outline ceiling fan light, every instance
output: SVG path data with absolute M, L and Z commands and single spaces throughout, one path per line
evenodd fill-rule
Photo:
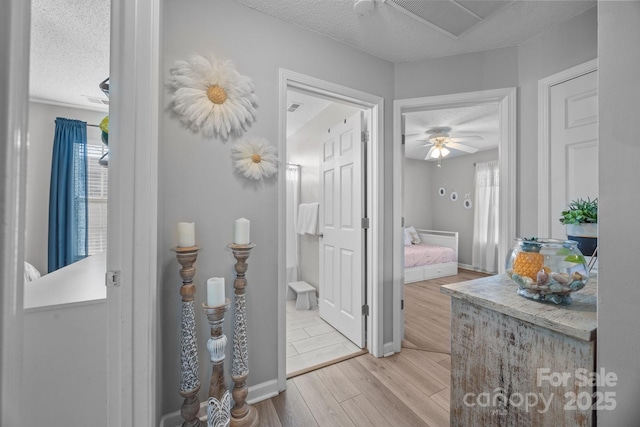
M 431 157 L 435 159 L 440 157 L 441 150 L 440 148 L 436 148 L 432 151 L 431 156 Z
M 444 147 L 440 149 L 442 156 L 443 157 L 447 156 L 450 152 L 451 151 Z

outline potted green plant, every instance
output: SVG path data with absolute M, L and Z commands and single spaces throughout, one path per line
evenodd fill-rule
M 579 249 L 585 255 L 592 256 L 597 246 L 598 198 L 593 199 L 587 198 L 587 200 L 581 199 L 573 200 L 568 204 L 568 209 L 561 212 L 560 222 L 567 226 L 567 235 L 570 240 L 577 241 Z

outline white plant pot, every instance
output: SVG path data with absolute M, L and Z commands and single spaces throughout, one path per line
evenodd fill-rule
M 567 230 L 567 235 L 570 236 L 582 237 L 597 238 L 597 223 L 582 223 L 578 224 L 566 224 Z
M 578 224 L 567 224 L 567 235 L 570 240 L 578 241 L 578 247 L 583 254 L 587 256 L 592 256 L 597 247 L 597 223 L 582 223 Z

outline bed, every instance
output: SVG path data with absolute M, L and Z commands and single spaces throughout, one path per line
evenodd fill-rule
M 405 237 L 405 255 L 404 259 L 405 265 L 404 283 L 411 283 L 419 281 L 454 275 L 458 274 L 458 264 L 457 260 L 458 250 L 458 232 L 430 230 L 416 230 L 411 227 L 407 227 L 410 233 L 404 233 L 411 235 L 411 228 L 415 233 L 413 236 L 413 242 L 419 241 L 419 243 L 413 243 Z M 415 238 L 416 233 L 419 239 Z

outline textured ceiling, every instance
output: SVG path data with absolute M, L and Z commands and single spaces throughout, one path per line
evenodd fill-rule
M 411 17 L 381 0 L 377 0 L 373 12 L 367 16 L 359 16 L 353 9 L 353 1 L 347 0 L 233 0 L 249 7 L 339 41 L 394 63 L 413 61 L 511 46 L 516 45 L 534 36 L 579 14 L 596 5 L 596 0 L 544 1 L 515 1 L 500 9 L 462 34 L 457 40 L 430 25 Z M 421 0 L 425 2 L 451 2 L 448 0 Z M 460 3 L 476 3 L 470 1 Z M 481 0 L 475 2 L 486 3 Z
M 354 10 L 352 0 L 233 0 L 239 3 L 362 50 L 392 62 L 406 62 L 515 45 L 594 6 L 596 0 L 544 1 L 511 1 L 457 0 L 464 6 L 485 19 L 456 29 L 462 33 L 457 39 L 437 28 L 435 24 L 416 19 L 381 0 L 376 0 L 374 12 L 367 16 L 359 16 Z M 109 26 L 110 0 L 32 0 L 30 95 L 33 100 L 66 104 L 105 111 L 107 107 L 99 101 L 107 99 L 97 86 L 109 74 Z M 455 32 L 451 25 L 458 23 L 450 12 L 439 12 L 438 19 L 431 19 Z M 424 2 L 451 3 L 451 0 L 394 0 L 395 3 L 414 3 L 422 7 Z
M 424 160 L 430 147 L 424 147 L 429 136 L 427 130 L 440 127 L 451 127 L 450 137 L 457 138 L 456 142 L 475 148 L 481 151 L 498 147 L 499 137 L 498 106 L 494 104 L 431 110 L 405 113 L 405 157 L 410 158 Z M 450 148 L 449 158 L 467 154 Z M 472 139 L 466 139 L 469 135 Z
M 91 102 L 87 97 L 97 100 L 108 100 L 98 86 L 109 74 L 110 0 L 32 0 L 30 71 L 30 96 L 32 100 L 59 103 L 106 111 L 108 107 L 102 103 Z

